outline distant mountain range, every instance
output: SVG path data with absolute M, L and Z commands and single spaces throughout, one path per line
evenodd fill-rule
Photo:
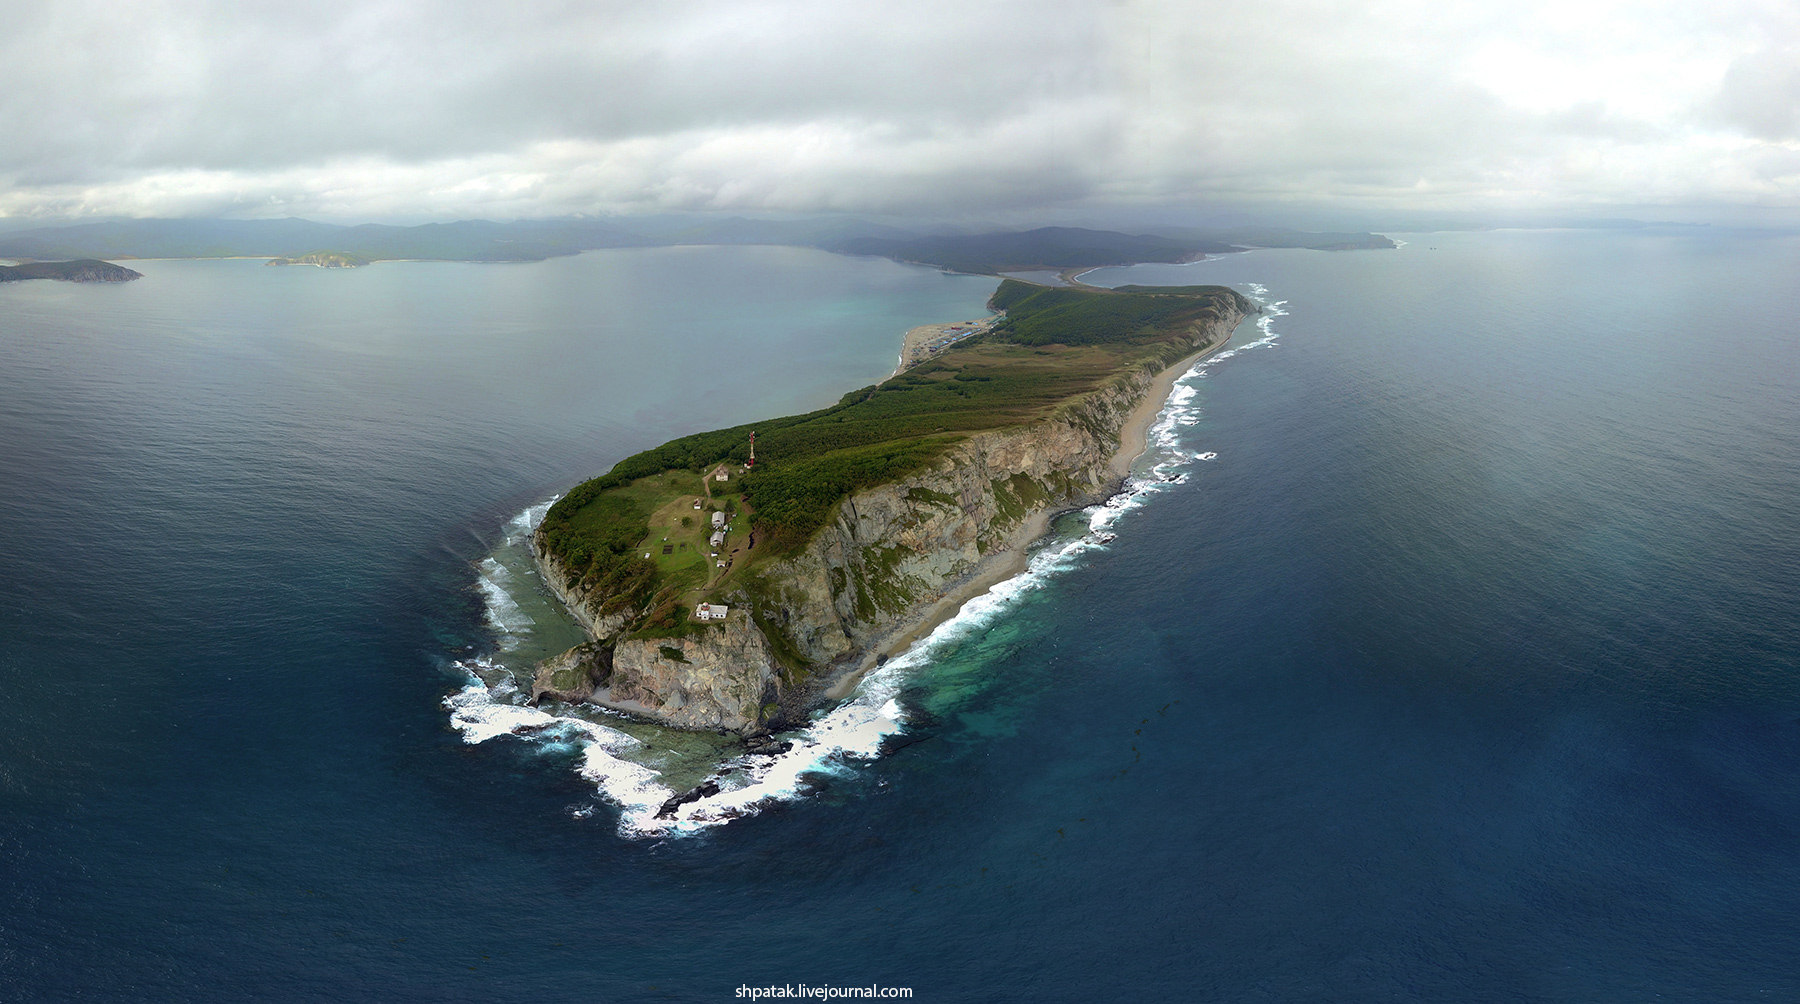
M 899 239 L 866 237 L 841 241 L 831 249 L 847 253 L 875 255 L 934 265 L 954 271 L 985 274 L 1042 269 L 1062 269 L 1145 262 L 1177 262 L 1191 260 L 1207 253 L 1230 253 L 1244 248 L 1209 240 L 1188 240 L 1066 227 L 1048 227 L 1023 232 Z
M 1172 237 L 1225 242 L 1250 248 L 1293 248 L 1330 251 L 1380 249 L 1395 249 L 1395 243 L 1385 236 L 1363 232 L 1312 232 L 1276 227 L 1246 227 L 1217 230 L 1172 230 L 1167 232 Z
M 1161 234 L 1137 234 L 1069 227 L 1048 227 L 1025 231 L 964 235 L 911 237 L 856 237 L 818 245 L 842 253 L 875 255 L 935 265 L 953 271 L 985 274 L 1046 269 L 1058 270 L 1148 262 L 1184 262 L 1207 255 L 1240 252 L 1255 247 L 1329 250 L 1390 249 L 1396 246 L 1387 237 L 1366 233 L 1314 233 L 1276 228 L 1237 228 L 1219 231 L 1172 231 Z
M 483 261 L 534 261 L 593 249 L 691 244 L 771 244 L 814 247 L 841 253 L 876 255 L 977 274 L 1038 269 L 1059 269 L 1142 262 L 1175 262 L 1255 247 L 1297 247 L 1327 250 L 1394 247 L 1386 237 L 1364 233 L 1312 233 L 1274 228 L 1237 228 L 1219 231 L 1173 230 L 1159 234 L 1134 234 L 1070 227 L 1048 227 L 1024 231 L 945 235 L 918 232 L 855 219 L 761 220 L 737 217 L 698 223 L 644 219 L 639 233 L 630 219 L 607 221 L 577 219 L 495 222 L 476 220 L 406 227 L 374 224 L 343 226 L 296 219 L 244 221 L 190 220 L 125 220 L 0 233 L 0 258 L 27 260 L 241 257 L 297 258 L 321 248 L 369 261 L 400 259 Z

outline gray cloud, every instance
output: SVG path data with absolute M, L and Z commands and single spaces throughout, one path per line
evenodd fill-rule
M 1765 49 L 1742 56 L 1733 61 L 1723 80 L 1714 108 L 1721 120 L 1759 138 L 1777 141 L 1800 139 L 1800 48 L 1789 47 L 1782 49 Z
M 1800 36 L 1781 10 L 1755 4 L 1524 3 L 1483 11 L 1412 2 L 1116 3 L 543 3 L 44 3 L 0 0 L 0 55 L 12 82 L 0 98 L 0 214 L 507 216 L 670 209 L 972 215 L 1160 204 L 1372 206 L 1416 209 L 1702 203 L 1793 204 L 1800 195 L 1792 165 L 1800 82 L 1792 55 Z

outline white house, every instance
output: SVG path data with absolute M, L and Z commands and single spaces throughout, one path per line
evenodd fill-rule
M 722 529 L 714 532 L 711 538 L 711 545 L 714 549 L 720 547 L 726 539 L 726 534 Z
M 712 513 L 711 520 L 712 525 L 715 529 L 724 527 L 727 521 L 725 512 L 720 511 L 716 511 Z
M 699 603 L 695 611 L 695 618 L 700 621 L 721 620 L 726 619 L 729 607 L 725 605 L 705 603 Z

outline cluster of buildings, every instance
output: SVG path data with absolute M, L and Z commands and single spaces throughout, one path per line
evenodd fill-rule
M 973 335 L 985 332 L 992 326 L 992 318 L 981 321 L 975 321 L 945 326 L 943 335 L 927 343 L 926 348 L 928 354 L 935 354 L 952 345 Z
M 728 518 L 725 512 L 714 510 L 710 519 L 712 532 L 709 538 L 713 557 L 717 558 L 719 549 L 726 543 Z M 726 620 L 729 610 L 727 605 L 703 602 L 697 605 L 694 612 L 694 620 L 702 622 Z M 713 479 L 721 482 L 729 480 L 728 470 L 722 465 L 713 472 Z M 750 458 L 745 467 L 746 471 L 754 462 L 754 432 L 750 438 Z M 696 499 L 695 509 L 701 508 L 702 503 Z M 721 561 L 718 567 L 725 568 L 725 562 Z

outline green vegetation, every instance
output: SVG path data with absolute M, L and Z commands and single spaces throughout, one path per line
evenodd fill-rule
M 605 589 L 606 609 L 647 609 L 638 636 L 684 632 L 689 602 L 720 593 L 726 582 L 747 583 L 746 570 L 804 547 L 849 494 L 915 473 L 971 433 L 1037 421 L 1131 368 L 1172 363 L 1193 349 L 1192 330 L 1229 309 L 1247 307 L 1235 293 L 1222 287 L 1116 292 L 1042 287 L 1010 280 L 1002 282 L 992 301 L 1008 315 L 991 333 L 967 341 L 880 384 L 851 392 L 829 408 L 681 438 L 622 460 L 608 473 L 579 485 L 550 509 L 543 524 L 544 543 L 588 586 Z M 1038 502 L 1046 489 L 1030 481 L 995 486 L 1010 516 Z M 713 509 L 736 515 L 716 561 L 708 550 Z M 959 502 L 946 494 L 913 491 L 918 501 L 955 508 Z M 757 433 L 755 469 L 743 471 L 752 429 Z M 726 483 L 709 476 L 722 465 L 731 475 Z
M 1033 346 L 1114 344 L 1151 338 L 1195 317 L 1197 311 L 1216 309 L 1226 295 L 1217 287 L 1182 287 L 1179 291 L 1159 290 L 1151 292 L 1139 286 L 1104 294 L 1074 288 L 1044 288 L 1009 280 L 1003 283 L 993 298 L 994 307 L 1008 312 L 1005 320 L 1000 323 L 995 334 L 1012 341 Z
M 1042 485 L 1023 474 L 1016 474 L 1008 479 L 996 479 L 990 483 L 996 501 L 998 522 L 1003 525 L 1013 525 L 1023 521 L 1028 512 L 1047 498 L 1049 494 Z
M 907 497 L 910 501 L 921 502 L 942 507 L 952 511 L 960 507 L 958 499 L 951 495 L 920 487 L 915 487 L 908 490 Z

